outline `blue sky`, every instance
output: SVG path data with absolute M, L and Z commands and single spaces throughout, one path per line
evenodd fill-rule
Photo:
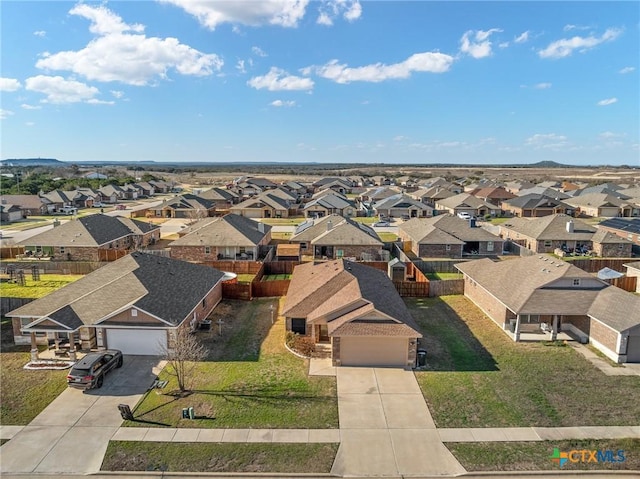
M 1 158 L 52 157 L 63 161 L 124 160 L 227 162 L 240 161 L 510 164 L 551 160 L 575 165 L 618 164 L 640 165 L 640 64 L 640 2 L 399 2 L 336 0 L 312 3 L 305 0 L 239 1 L 164 0 L 103 2 L 1 1 Z

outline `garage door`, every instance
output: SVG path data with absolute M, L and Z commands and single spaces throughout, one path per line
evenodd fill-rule
M 162 348 L 166 346 L 166 330 L 144 329 L 107 329 L 107 343 L 109 348 L 121 350 L 124 354 L 141 355 L 157 355 L 161 354 Z
M 342 337 L 340 341 L 340 350 L 341 364 L 344 366 L 373 366 L 406 367 L 408 351 L 408 338 L 383 338 L 361 337 Z
M 631 335 L 628 337 L 627 348 L 627 362 L 640 363 L 640 335 Z

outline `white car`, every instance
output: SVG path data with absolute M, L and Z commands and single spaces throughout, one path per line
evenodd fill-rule
M 97 202 L 93 203 L 92 207 L 95 208 L 101 208 L 106 206 L 106 205 L 100 202 Z
M 461 212 L 457 214 L 458 217 L 462 219 L 468 220 L 473 218 L 473 216 L 466 212 Z

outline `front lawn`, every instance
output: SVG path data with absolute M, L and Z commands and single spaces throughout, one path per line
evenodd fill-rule
M 539 470 L 554 471 L 601 470 L 640 470 L 640 439 L 619 439 L 615 440 L 575 440 L 528 442 L 453 443 L 445 444 L 468 471 L 535 471 Z M 612 451 L 611 457 L 619 460 L 618 451 L 623 451 L 624 461 L 618 462 L 607 461 L 593 462 L 589 455 L 585 455 L 586 461 L 582 462 L 582 454 L 574 454 L 570 457 L 579 462 L 567 461 L 562 467 L 551 459 L 555 447 L 561 452 L 580 451 L 603 451 L 606 458 L 606 451 Z
M 445 296 L 438 298 L 406 300 L 424 335 L 422 343 L 427 349 L 427 371 L 416 372 L 416 376 L 438 427 L 481 427 L 623 425 L 636 424 L 640 415 L 640 376 L 606 376 L 571 347 L 561 342 L 551 343 L 515 343 L 464 296 Z
M 146 395 L 134 410 L 136 421 L 126 422 L 128 426 L 159 426 L 208 428 L 337 428 L 338 420 L 335 377 L 307 377 L 308 363 L 287 351 L 284 346 L 284 318 L 280 317 L 272 326 L 269 305 L 278 306 L 278 299 L 255 299 L 249 302 L 224 300 L 216 309 L 212 318 L 212 330 L 197 333 L 210 352 L 208 360 L 198 364 L 193 379 L 193 393 L 185 397 L 173 393 L 177 387 L 175 380 L 166 370 L 161 373 L 161 379 L 169 380 L 169 384 L 162 390 L 154 390 Z M 196 420 L 181 419 L 182 408 L 194 407 Z M 222 319 L 222 336 L 218 335 L 218 319 Z
M 329 473 L 338 448 L 338 444 L 269 444 L 255 443 L 249 444 L 227 443 L 174 443 L 110 441 L 101 469 L 101 471 L 142 471 L 248 473 Z
M 67 370 L 26 370 L 22 368 L 30 361 L 30 346 L 13 346 L 13 336 L 10 318 L 3 317 L 0 324 L 2 333 L 2 340 L 0 358 L 0 424 L 9 425 L 26 425 L 32 420 L 67 387 L 66 380 Z
M 4 297 L 29 298 L 40 298 L 58 289 L 83 277 L 83 275 L 76 275 L 42 274 L 39 281 L 33 281 L 30 269 L 25 272 L 25 285 L 21 286 L 15 283 L 4 282 L 0 283 L 0 295 Z

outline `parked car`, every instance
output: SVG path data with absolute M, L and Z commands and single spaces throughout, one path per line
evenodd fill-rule
M 100 352 L 90 353 L 85 356 L 74 365 L 67 377 L 67 382 L 69 386 L 80 389 L 100 388 L 103 384 L 104 376 L 113 369 L 122 367 L 123 363 L 123 356 L 121 351 L 117 350 L 106 350 Z
M 471 219 L 474 217 L 467 212 L 459 212 L 457 215 L 458 217 L 466 220 Z
M 94 202 L 92 206 L 94 208 L 99 208 L 106 207 L 107 205 L 103 203 L 99 202 Z
M 375 223 L 373 223 L 374 228 L 375 227 L 389 227 L 390 225 L 390 223 L 386 221 L 379 221 Z

